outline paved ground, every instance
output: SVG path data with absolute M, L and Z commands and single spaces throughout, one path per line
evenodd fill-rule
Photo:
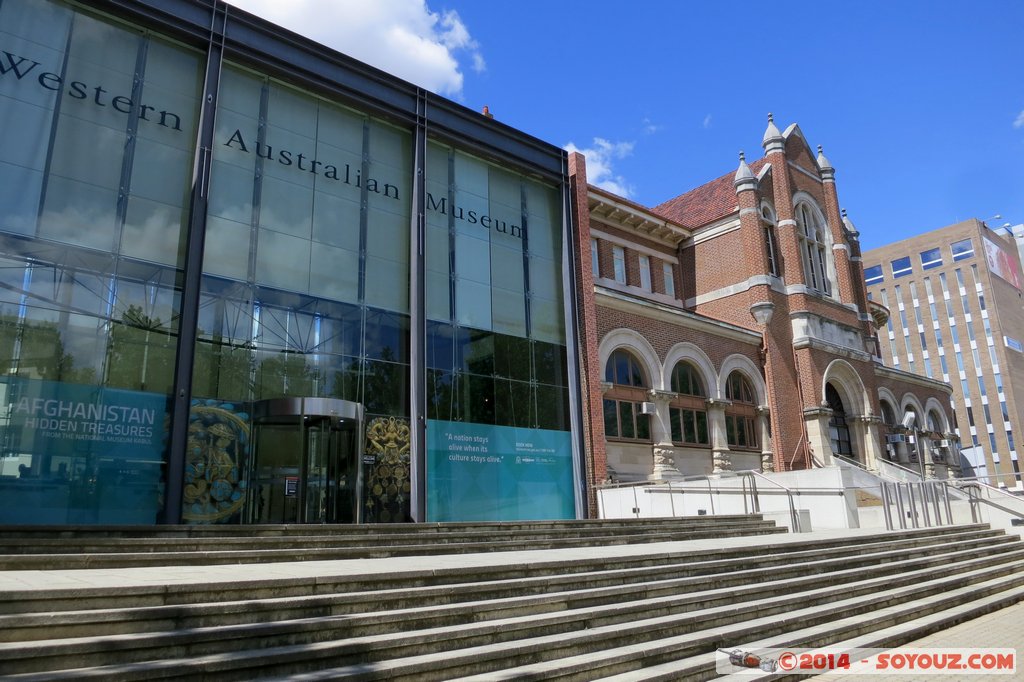
M 1014 648 L 1017 653 L 1017 673 L 1013 675 L 999 674 L 944 675 L 936 674 L 901 675 L 887 675 L 883 679 L 899 682 L 945 682 L 953 680 L 967 680 L 971 682 L 1024 680 L 1024 662 L 1020 661 L 1024 653 L 1024 602 L 1014 605 L 917 640 L 905 646 L 909 648 Z M 841 681 L 845 682 L 864 681 L 883 678 L 877 675 L 828 674 L 812 678 L 819 682 Z

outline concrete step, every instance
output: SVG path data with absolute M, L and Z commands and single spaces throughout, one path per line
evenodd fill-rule
M 113 679 L 134 679 L 151 675 L 188 677 L 216 674 L 217 678 L 241 679 L 269 672 L 283 674 L 326 665 L 343 666 L 332 671 L 345 675 L 373 663 L 373 668 L 406 675 L 407 665 L 424 666 L 424 659 L 459 658 L 464 666 L 481 666 L 486 659 L 488 671 L 523 665 L 522 656 L 540 655 L 547 662 L 580 654 L 563 650 L 565 640 L 589 654 L 652 638 L 676 637 L 700 627 L 731 627 L 755 614 L 779 616 L 798 608 L 829 603 L 838 599 L 836 585 L 843 585 L 843 595 L 867 597 L 900 586 L 935 583 L 940 575 L 947 581 L 1003 575 L 1024 581 L 1024 557 L 1020 543 L 1007 543 L 991 538 L 995 551 L 977 559 L 978 547 L 960 547 L 949 541 L 956 532 L 942 532 L 948 552 L 937 561 L 872 559 L 873 569 L 836 567 L 818 582 L 801 577 L 767 581 L 743 591 L 724 586 L 681 597 L 624 595 L 627 601 L 613 600 L 594 605 L 584 597 L 576 608 L 567 600 L 559 613 L 537 613 L 528 607 L 510 617 L 499 608 L 493 613 L 502 617 L 482 623 L 475 622 L 476 606 L 471 603 L 455 625 L 437 625 L 437 618 L 446 619 L 452 614 L 409 611 L 378 614 L 382 620 L 396 621 L 424 619 L 409 632 L 357 635 L 356 618 L 325 618 L 250 627 L 196 629 L 159 636 L 133 635 L 5 645 L 0 653 L 0 670 L 3 674 L 32 671 L 57 675 L 61 665 L 89 665 L 91 660 L 117 660 L 123 664 L 88 670 L 63 670 L 58 676 Z M 438 679 L 468 672 L 433 663 Z M 502 652 L 494 656 L 471 653 L 485 646 L 497 646 Z M 124 664 L 134 654 L 143 660 Z M 362 627 L 371 628 L 372 612 Z M 902 593 L 893 592 L 892 600 L 903 599 Z M 177 665 L 149 659 L 163 657 Z M 923 533 L 904 533 L 911 540 Z M 517 613 L 515 604 L 503 607 Z
M 379 628 L 411 629 L 412 619 L 385 620 L 378 617 L 379 611 L 417 608 L 431 610 L 434 618 L 450 617 L 461 612 L 471 612 L 475 621 L 499 617 L 515 609 L 548 612 L 643 597 L 652 598 L 681 594 L 696 588 L 763 586 L 764 558 L 750 557 L 755 566 L 739 560 L 711 565 L 689 562 L 568 574 L 556 577 L 536 576 L 448 585 L 264 598 L 252 594 L 246 600 L 214 601 L 220 595 L 211 591 L 205 603 L 133 608 L 111 594 L 104 609 L 57 612 L 53 603 L 45 613 L 0 615 L 0 642 L 163 631 L 170 629 L 216 627 L 314 617 L 371 614 Z M 921 537 L 860 545 L 856 556 L 850 556 L 844 547 L 789 553 L 789 560 L 771 571 L 776 580 L 791 578 L 806 582 L 818 581 L 822 572 L 838 570 L 892 571 L 894 562 L 903 567 L 940 565 L 955 547 L 957 557 L 966 551 L 976 556 L 1004 553 L 1012 538 L 976 531 L 938 538 Z
M 12 672 L 40 671 L 101 664 L 113 655 L 125 662 L 144 661 L 170 657 L 183 650 L 194 656 L 343 639 L 363 638 L 367 643 L 380 636 L 392 647 L 399 646 L 391 634 L 414 631 L 413 638 L 433 629 L 450 627 L 484 631 L 483 637 L 500 638 L 482 623 L 489 621 L 491 629 L 514 627 L 520 636 L 567 628 L 571 630 L 691 612 L 696 623 L 707 610 L 743 602 L 795 601 L 805 603 L 821 584 L 815 575 L 755 582 L 743 588 L 706 586 L 697 591 L 682 589 L 659 596 L 647 594 L 618 594 L 608 589 L 602 594 L 564 594 L 556 599 L 501 600 L 465 603 L 456 607 L 405 608 L 358 615 L 294 619 L 268 623 L 178 629 L 174 631 L 101 636 L 97 634 L 71 639 L 0 644 L 0 656 Z M 994 567 L 1015 559 L 1024 563 L 1024 546 L 1013 552 L 977 558 L 973 549 L 936 555 L 927 561 L 914 560 L 873 567 L 848 569 L 830 574 L 832 584 L 844 584 L 844 595 L 868 594 L 880 588 L 915 584 L 923 579 L 954 575 L 968 567 Z M 832 587 L 826 591 L 829 598 L 836 592 Z M 530 620 L 529 628 L 522 625 L 522 619 Z
M 757 516 L 730 518 L 712 522 L 691 519 L 684 521 L 670 519 L 658 524 L 645 524 L 580 527 L 576 524 L 552 530 L 506 530 L 391 534 L 382 536 L 365 533 L 268 537 L 140 538 L 107 537 L 88 539 L 10 539 L 1 543 L 6 551 L 0 550 L 0 570 L 42 570 L 62 568 L 193 565 L 389 557 L 468 553 L 674 541 L 720 536 L 727 537 L 777 533 L 787 530 Z
M 703 550 L 698 558 L 689 553 L 657 551 L 631 556 L 609 556 L 597 552 L 592 559 L 559 560 L 556 553 L 544 554 L 544 560 L 523 562 L 474 562 L 471 582 L 467 585 L 465 567 L 411 569 L 407 566 L 393 573 L 332 574 L 332 562 L 317 563 L 310 578 L 241 578 L 233 571 L 216 582 L 189 581 L 184 584 L 166 584 L 162 568 L 136 569 L 142 572 L 135 585 L 119 585 L 117 590 L 102 588 L 40 589 L 0 592 L 0 614 L 49 613 L 90 609 L 122 610 L 140 608 L 237 601 L 252 603 L 258 600 L 344 593 L 375 592 L 364 599 L 352 598 L 353 604 L 387 596 L 380 591 L 396 590 L 400 597 L 423 591 L 449 603 L 464 594 L 468 599 L 481 598 L 497 590 L 532 589 L 534 594 L 572 588 L 584 580 L 592 582 L 603 577 L 603 586 L 648 580 L 657 572 L 666 577 L 698 576 L 747 568 L 771 568 L 803 561 L 814 561 L 823 571 L 842 564 L 849 557 L 885 550 L 891 542 L 901 542 L 900 552 L 911 552 L 935 543 L 970 541 L 1015 542 L 1015 538 L 980 524 L 954 527 L 906 530 L 861 537 L 856 545 L 842 538 L 808 540 L 799 535 L 779 536 L 778 541 L 759 541 L 755 552 L 745 543 Z M 510 581 L 528 581 L 522 585 L 513 585 Z

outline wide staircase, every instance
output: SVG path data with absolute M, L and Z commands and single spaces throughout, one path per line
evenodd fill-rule
M 18 680 L 251 679 L 255 678 L 401 680 L 636 680 L 707 679 L 716 677 L 717 649 L 838 646 L 861 647 L 895 646 L 1024 599 L 1024 542 L 979 524 L 880 532 L 776 534 L 757 517 L 720 517 L 530 524 L 462 524 L 353 529 L 297 527 L 238 530 L 162 529 L 68 531 L 60 538 L 24 529 L 0 534 L 3 549 L 0 600 L 0 678 Z M 46 569 L 54 569 L 52 587 L 45 582 Z

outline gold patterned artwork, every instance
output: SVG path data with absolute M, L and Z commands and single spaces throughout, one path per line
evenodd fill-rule
M 366 497 L 365 505 L 368 522 L 401 522 L 407 520 L 410 486 L 409 472 L 411 433 L 408 420 L 394 417 L 378 417 L 371 420 L 366 426 L 366 444 L 365 455 L 373 457 L 374 461 L 368 468 L 368 474 L 365 487 Z
M 245 505 L 247 483 L 240 469 L 248 445 L 250 433 L 246 414 L 237 414 L 223 406 L 195 404 L 191 407 L 188 434 L 186 468 L 182 518 L 187 523 L 216 523 L 228 520 Z

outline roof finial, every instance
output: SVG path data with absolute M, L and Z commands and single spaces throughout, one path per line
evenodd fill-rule
M 745 160 L 745 155 L 743 150 L 740 150 L 739 155 L 739 160 L 742 162 L 746 161 Z
M 770 111 L 768 114 L 768 123 L 762 140 L 762 144 L 766 152 L 783 151 L 783 136 L 774 123 L 774 119 L 773 115 Z
M 841 209 L 841 214 L 843 218 L 846 218 L 847 216 L 847 210 L 844 208 Z
M 817 149 L 820 155 L 821 154 L 823 153 L 823 148 L 821 144 L 817 145 Z

